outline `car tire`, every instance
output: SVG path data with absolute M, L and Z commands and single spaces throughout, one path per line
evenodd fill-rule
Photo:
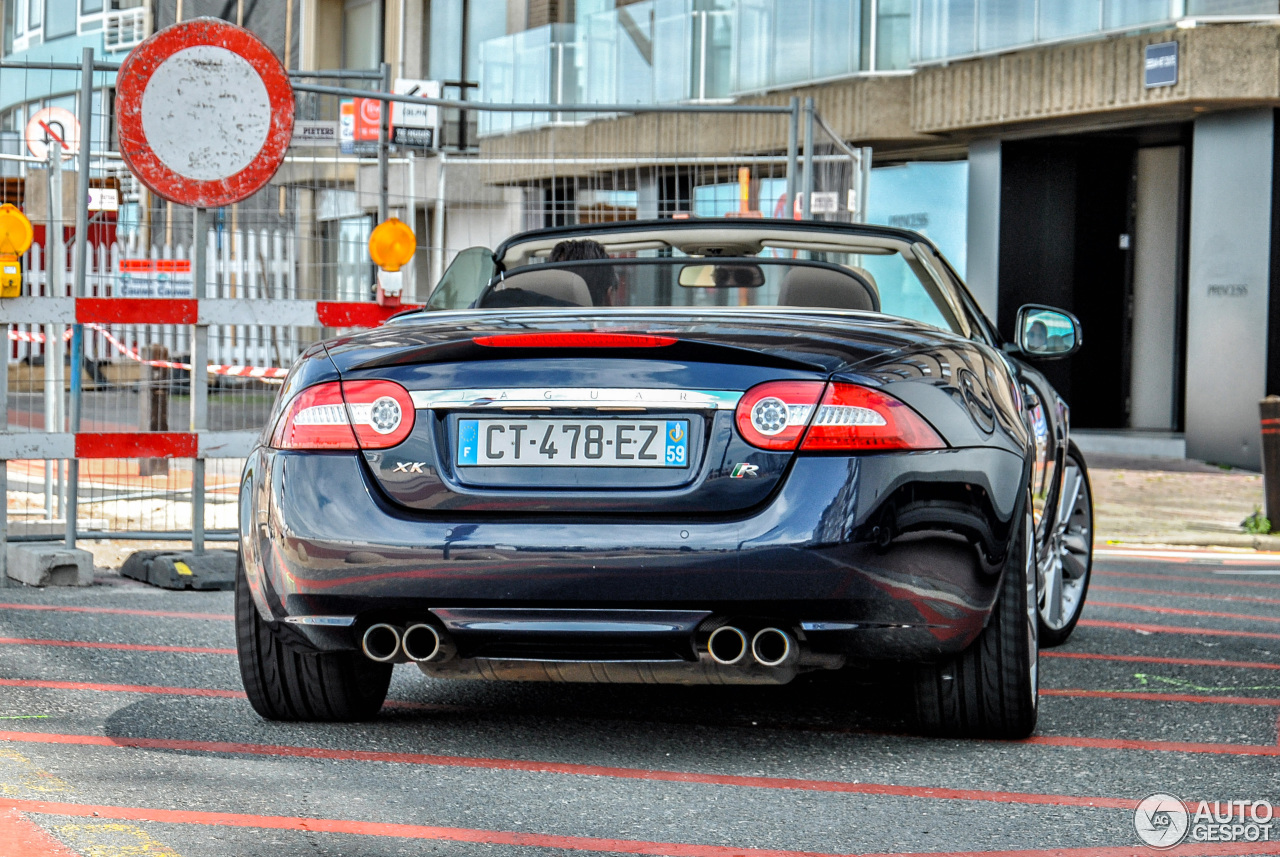
M 1059 514 L 1045 552 L 1039 564 L 1039 623 L 1040 645 L 1045 648 L 1060 646 L 1069 639 L 1083 611 L 1091 575 L 1094 523 L 1091 488 L 1084 456 L 1072 441 L 1069 446 L 1064 473 L 1063 501 L 1059 506 Z M 1057 598 L 1056 611 L 1051 610 L 1050 598 Z
M 1030 736 L 1036 725 L 1038 706 L 1038 626 L 1034 527 L 1029 497 L 1024 503 L 1019 530 L 1004 570 L 999 596 L 990 619 L 976 641 L 958 656 L 918 668 L 915 684 L 915 711 L 918 728 L 925 733 L 961 738 L 1020 739 Z
M 346 722 L 366 720 L 376 716 L 386 698 L 393 666 L 373 662 L 354 652 L 309 652 L 285 640 L 261 617 L 252 597 L 242 561 L 238 564 L 235 591 L 235 614 L 238 657 L 243 684 L 250 703 L 258 714 L 269 720 Z

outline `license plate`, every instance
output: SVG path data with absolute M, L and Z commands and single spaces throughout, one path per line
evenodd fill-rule
M 460 419 L 456 461 L 461 466 L 651 467 L 685 467 L 689 466 L 688 443 L 688 420 Z

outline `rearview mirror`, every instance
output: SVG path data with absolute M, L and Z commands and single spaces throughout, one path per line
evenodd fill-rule
M 1018 312 L 1015 340 L 1018 350 L 1027 357 L 1042 358 L 1062 358 L 1074 354 L 1082 346 L 1082 333 L 1080 323 L 1071 313 L 1041 305 L 1029 304 L 1021 307 Z
M 681 268 L 678 279 L 679 284 L 683 287 L 698 288 L 755 288 L 765 284 L 765 274 L 759 265 L 748 263 L 736 264 L 701 264 L 687 265 Z

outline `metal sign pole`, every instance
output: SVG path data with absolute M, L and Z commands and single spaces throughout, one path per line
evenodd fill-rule
M 207 430 L 208 412 L 208 326 L 198 323 L 192 326 L 190 385 L 190 431 L 199 433 Z M 197 456 L 192 462 L 191 508 L 192 512 L 192 552 L 199 556 L 205 552 L 205 460 L 199 457 L 197 449 Z M 207 237 L 205 233 L 207 212 L 203 207 L 195 207 L 193 214 L 193 235 L 191 249 L 193 280 L 193 298 L 202 299 L 206 297 L 206 269 Z
M 391 101 L 379 101 L 380 109 L 378 164 L 379 191 L 378 206 L 378 224 L 386 221 L 389 213 L 388 204 L 389 189 L 388 154 L 390 136 L 389 132 Z M 383 93 L 389 93 L 391 89 L 391 66 L 385 62 L 381 64 Z
M 815 160 L 813 151 L 814 139 L 814 124 L 815 106 L 813 97 L 807 97 L 804 103 L 805 122 L 804 127 L 804 153 L 803 190 L 801 218 L 806 221 L 812 219 L 812 196 L 815 184 L 814 170 L 815 166 Z
M 788 129 L 786 179 L 786 205 L 794 207 L 797 187 L 798 155 L 797 151 L 798 145 L 800 114 L 800 100 L 798 96 L 791 96 L 790 101 L 790 111 Z
M 81 85 L 79 106 L 80 136 L 77 171 L 77 192 L 73 294 L 77 297 L 88 297 L 87 282 L 88 209 L 90 185 L 90 158 L 92 146 L 92 102 L 93 48 L 85 47 L 82 54 Z M 70 420 L 69 431 L 74 434 L 80 432 L 82 407 L 83 324 L 75 323 L 72 328 L 70 372 Z M 78 459 L 73 457 L 68 463 L 65 540 L 67 547 L 74 549 L 77 535 L 78 505 Z
M 43 257 L 45 274 L 45 294 L 57 297 L 65 296 L 65 269 L 63 231 L 61 149 L 55 140 L 49 143 L 49 178 L 48 221 Z M 61 432 L 65 430 L 61 419 L 62 385 L 62 337 L 57 325 L 44 324 L 45 345 L 43 366 L 45 399 L 44 404 L 45 430 L 49 432 Z M 61 504 L 61 459 L 45 462 L 45 503 L 47 520 L 55 519 L 55 509 Z

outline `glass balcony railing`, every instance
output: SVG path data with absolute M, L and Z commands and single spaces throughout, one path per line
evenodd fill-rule
M 552 24 L 485 41 L 480 46 L 480 88 L 477 100 L 485 102 L 559 105 L 582 103 L 576 59 L 580 46 L 574 39 L 573 25 Z M 523 113 L 479 112 L 479 132 L 482 136 L 500 134 L 531 127 L 540 127 L 559 119 L 558 114 L 548 111 Z
M 924 63 L 1010 49 L 1045 42 L 1078 39 L 1129 29 L 1169 25 L 1187 16 L 1276 14 L 1280 9 L 1278 0 L 915 0 L 912 51 L 914 62 Z
M 910 65 L 912 0 L 645 0 L 591 15 L 574 25 L 551 25 L 486 41 L 481 47 L 481 101 L 518 102 L 564 107 L 580 104 L 652 104 L 728 100 L 743 94 L 859 73 L 905 69 Z M 483 116 L 480 133 L 490 135 L 557 122 L 587 119 L 591 115 L 553 109 L 543 113 Z

